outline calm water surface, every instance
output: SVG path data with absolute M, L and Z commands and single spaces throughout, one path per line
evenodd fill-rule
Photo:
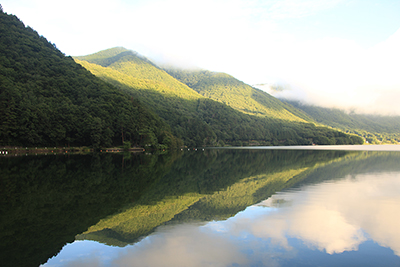
M 0 158 L 0 166 L 3 174 L 0 180 L 1 211 L 0 224 L 2 242 L 0 260 L 6 266 L 276 266 L 400 266 L 400 231 L 398 225 L 400 218 L 400 151 L 397 146 L 367 146 L 367 151 L 354 147 L 337 149 L 333 147 L 304 149 L 300 148 L 214 149 L 184 151 L 178 154 L 156 155 L 110 154 L 41 156 Z

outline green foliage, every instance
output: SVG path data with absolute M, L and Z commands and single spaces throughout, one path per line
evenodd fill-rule
M 197 90 L 200 94 L 179 81 L 138 54 L 120 47 L 106 50 L 92 55 L 76 58 L 77 62 L 108 83 L 98 79 L 60 51 L 52 44 L 29 27 L 25 27 L 16 17 L 1 12 L 0 17 L 0 106 L 0 145 L 31 146 L 91 146 L 96 149 L 111 146 L 120 146 L 127 140 L 134 146 L 146 146 L 154 148 L 179 147 L 184 145 L 192 147 L 238 145 L 344 144 L 362 143 L 362 139 L 357 139 L 331 129 L 318 127 L 303 113 L 286 104 L 225 74 L 206 72 L 174 72 L 176 76 L 187 75 L 182 80 Z
M 132 51 L 119 47 L 105 50 L 91 55 L 86 56 L 74 57 L 77 61 L 85 66 L 83 61 L 98 65 L 107 69 L 100 68 L 95 66 L 91 66 L 92 68 L 96 68 L 98 74 L 94 73 L 96 75 L 106 72 L 114 77 L 115 80 L 122 81 L 126 84 L 140 88 L 144 87 L 165 94 L 169 96 L 173 96 L 185 99 L 196 99 L 201 96 L 195 92 L 190 88 L 172 77 L 163 70 L 156 66 L 147 59 Z
M 131 143 L 128 141 L 124 141 L 123 146 L 124 150 L 127 151 L 131 148 Z
M 244 113 L 252 115 L 277 119 L 282 120 L 300 122 L 312 122 L 311 118 L 307 117 L 304 113 L 260 90 L 252 87 L 242 82 L 227 74 L 207 71 L 190 71 L 175 69 L 166 69 L 166 71 L 174 77 L 187 85 L 203 96 L 225 104 Z
M 143 140 L 152 135 L 153 145 L 158 145 L 157 141 L 163 141 L 162 136 L 169 135 L 170 143 L 179 143 L 171 133 L 169 127 L 160 118 L 133 98 L 97 78 L 74 61 L 71 57 L 67 57 L 54 46 L 32 29 L 24 25 L 17 17 L 0 12 L 0 145 L 27 146 L 91 146 L 95 148 L 122 145 L 124 141 L 128 141 L 137 146 L 144 145 Z
M 256 116 L 248 114 L 222 103 L 201 95 L 195 92 L 187 86 L 178 82 L 166 73 L 133 52 L 126 51 L 120 48 L 114 48 L 91 55 L 82 57 L 76 57 L 76 61 L 89 70 L 95 75 L 138 99 L 147 106 L 151 106 L 153 111 L 169 124 L 174 135 L 183 140 L 184 144 L 189 147 L 214 146 L 237 145 L 288 145 L 335 144 L 344 143 L 349 144 L 362 143 L 362 139 L 354 139 L 347 135 L 328 128 L 318 127 L 311 123 L 306 122 L 307 116 L 292 107 L 277 100 L 225 74 L 218 74 L 216 79 L 212 78 L 212 72 L 197 72 L 195 76 L 192 72 L 180 72 L 188 75 L 193 81 L 182 80 L 192 87 L 198 79 L 198 73 L 202 79 L 204 90 L 208 88 L 220 88 L 219 83 L 233 84 L 232 90 L 239 94 L 238 103 L 250 99 L 259 109 L 264 111 L 263 115 Z M 151 146 L 152 140 L 150 135 L 148 141 Z M 304 119 L 299 117 L 293 113 L 302 115 Z M 265 108 L 272 102 L 270 109 Z M 253 94 L 253 98 L 248 98 L 249 94 Z

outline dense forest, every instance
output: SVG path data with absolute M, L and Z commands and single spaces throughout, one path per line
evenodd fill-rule
M 165 71 L 136 53 L 123 48 L 117 47 L 86 56 L 74 57 L 77 62 L 105 81 L 112 84 L 128 94 L 136 98 L 149 107 L 169 124 L 174 135 L 183 140 L 185 145 L 193 147 L 205 146 L 244 145 L 300 145 L 323 144 L 360 144 L 364 141 L 359 137 L 348 135 L 342 132 L 324 127 L 316 126 L 309 117 L 299 110 L 272 97 L 267 94 L 242 83 L 229 76 L 228 82 L 224 87 L 215 85 L 221 80 L 209 78 L 207 83 L 203 80 L 203 87 L 219 89 L 219 94 L 229 95 L 229 91 L 236 90 L 240 96 L 230 96 L 231 101 L 257 103 L 258 115 L 253 112 L 246 112 L 217 99 L 204 95 L 192 89 L 190 83 L 184 84 L 175 79 Z M 251 90 L 245 94 L 243 90 Z M 232 86 L 238 84 L 239 88 Z
M 256 88 L 250 86 L 225 73 L 221 73 L 204 70 L 199 70 L 193 71 L 174 68 L 164 69 L 172 76 L 204 96 L 225 104 L 235 109 L 247 114 L 289 121 L 302 122 L 313 122 L 315 121 L 300 110 L 295 108 L 291 105 L 277 99 L 265 92 Z
M 74 61 L 71 57 L 67 57 L 43 37 L 29 27 L 25 27 L 23 23 L 15 16 L 0 12 L 0 145 L 7 146 L 91 146 L 95 148 L 127 144 L 142 146 L 148 144 L 156 146 L 180 146 L 181 142 L 171 134 L 169 126 L 150 110 L 138 102 L 136 98 L 131 97 L 97 78 Z

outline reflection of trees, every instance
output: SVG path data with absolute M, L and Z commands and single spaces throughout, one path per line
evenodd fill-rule
M 257 150 L 207 150 L 203 152 L 188 152 L 179 160 L 174 163 L 169 172 L 156 183 L 136 202 L 126 206 L 122 213 L 116 214 L 91 227 L 88 231 L 78 237 L 80 239 L 92 239 L 114 245 L 121 245 L 134 242 L 142 236 L 150 233 L 156 227 L 163 223 L 192 220 L 206 220 L 229 217 L 249 206 L 262 200 L 278 190 L 282 190 L 305 177 L 297 175 L 318 164 L 330 161 L 345 155 L 347 152 L 321 151 L 295 151 Z
M 115 245 L 124 245 L 150 233 L 156 227 L 165 223 L 173 223 L 191 220 L 205 220 L 229 217 L 250 205 L 265 199 L 278 190 L 309 181 L 315 182 L 332 177 L 339 172 L 341 178 L 347 173 L 360 172 L 378 164 L 390 170 L 390 164 L 397 166 L 398 158 L 389 153 L 321 151 L 233 150 L 207 150 L 203 151 L 189 151 L 174 155 L 169 154 L 157 156 L 132 154 L 128 157 L 116 154 L 111 154 L 1 158 L 0 165 L 2 172 L 0 179 L 0 224 L 2 244 L 0 248 L 0 260 L 4 266 L 16 266 L 39 265 L 58 252 L 65 243 L 73 241 L 76 235 L 88 230 L 81 238 L 88 238 Z
M 0 158 L 0 165 L 1 172 L 0 181 L 0 236 L 2 241 L 0 249 L 0 261 L 3 266 L 37 266 L 55 254 L 68 242 L 74 241 L 75 235 L 82 232 L 105 216 L 117 212 L 119 208 L 127 203 L 134 201 L 140 196 L 142 190 L 149 186 L 158 177 L 162 175 L 168 160 L 164 157 L 134 156 L 130 159 L 125 159 L 122 169 L 122 155 L 103 155 L 94 155 L 18 157 Z
M 236 182 L 228 187 L 218 191 L 201 199 L 182 213 L 175 216 L 174 220 L 178 221 L 197 220 L 206 220 L 225 219 L 234 215 L 249 206 L 259 202 L 267 198 L 276 192 L 292 186 L 304 180 L 308 174 L 314 171 L 314 167 L 329 163 L 348 154 L 348 152 L 332 151 L 308 151 L 290 150 L 284 151 L 268 150 L 266 151 L 240 151 L 240 156 L 237 160 L 232 162 L 229 170 L 222 170 L 222 173 L 227 173 L 227 177 L 236 177 Z M 242 177 L 237 177 L 238 174 Z

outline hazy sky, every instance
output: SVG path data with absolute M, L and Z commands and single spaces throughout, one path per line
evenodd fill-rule
M 180 0 L 98 1 L 73 0 L 65 1 L 43 0 L 3 0 L 1 3 L 5 12 L 17 15 L 25 24 L 32 27 L 66 54 L 74 56 L 90 54 L 110 47 L 121 46 L 133 50 L 151 59 L 163 62 L 172 62 L 181 66 L 195 66 L 214 71 L 225 72 L 249 84 L 281 83 L 292 89 L 281 93 L 286 97 L 326 106 L 347 107 L 358 111 L 400 114 L 400 13 L 400 0 L 266 0 L 262 1 L 244 0 L 204 0 L 198 1 Z

